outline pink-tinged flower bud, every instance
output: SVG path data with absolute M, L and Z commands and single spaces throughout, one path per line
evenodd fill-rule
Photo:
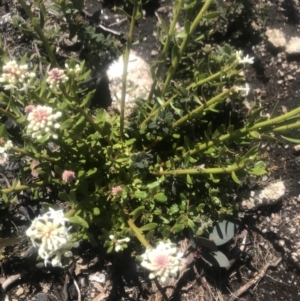
M 62 180 L 68 183 L 71 183 L 74 179 L 75 181 L 76 176 L 75 178 L 75 173 L 72 171 L 65 170 L 62 175 Z
M 57 134 L 53 133 L 53 130 L 57 129 L 59 124 L 57 123 L 54 124 L 52 123 L 62 115 L 59 111 L 54 114 L 51 107 L 37 105 L 36 107 L 32 105 L 25 108 L 29 113 L 27 115 L 27 120 L 29 123 L 27 129 L 27 134 L 31 134 L 32 138 L 40 139 L 46 135 L 50 133 L 54 139 L 59 138 Z
M 62 83 L 63 83 L 68 80 L 68 77 L 65 75 L 64 70 L 58 69 L 59 68 L 54 68 L 48 72 L 48 76 L 47 81 L 50 85 L 50 87 L 55 88 L 57 88 L 61 82 Z
M 24 112 L 27 114 L 31 112 L 32 112 L 35 107 L 34 105 L 29 105 L 25 107 Z
M 117 195 L 121 193 L 122 191 L 122 190 L 121 186 L 115 186 L 117 187 L 113 187 L 111 192 L 113 196 L 114 195 Z

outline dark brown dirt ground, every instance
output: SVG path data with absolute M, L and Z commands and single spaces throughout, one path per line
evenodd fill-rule
M 294 150 L 292 144 L 284 140 L 264 145 L 264 155 L 273 171 L 256 184 L 261 187 L 275 180 L 284 180 L 287 189 L 286 194 L 280 203 L 273 206 L 262 208 L 252 213 L 244 214 L 244 223 L 249 232 L 246 254 L 229 271 L 206 269 L 197 281 L 193 272 L 189 273 L 185 278 L 181 288 L 173 300 L 193 301 L 204 300 L 228 300 L 231 294 L 255 277 L 267 263 L 273 262 L 275 258 L 282 257 L 282 262 L 275 268 L 269 268 L 264 278 L 253 286 L 242 295 L 239 300 L 249 301 L 258 300 L 274 301 L 285 300 L 295 301 L 300 299 L 300 276 L 298 267 L 291 258 L 291 253 L 297 241 L 299 229 L 292 235 L 290 229 L 293 222 L 297 227 L 297 219 L 300 214 L 300 156 Z M 300 72 L 299 58 L 286 57 L 283 49 L 277 50 L 271 47 L 264 34 L 267 27 L 282 29 L 287 38 L 299 36 L 300 20 L 300 9 L 293 0 L 273 1 L 270 6 L 265 0 L 246 1 L 247 14 L 233 22 L 224 32 L 214 36 L 215 43 L 230 42 L 245 53 L 255 57 L 255 64 L 246 68 L 245 74 L 252 91 L 246 100 L 260 102 L 266 113 L 271 111 L 275 104 L 279 100 L 278 110 L 289 110 L 299 106 Z M 88 254 L 87 246 L 82 246 L 78 251 L 78 259 L 83 261 L 82 266 L 83 272 L 79 273 L 76 279 L 80 285 L 82 300 L 156 300 L 149 293 L 145 284 L 139 282 L 132 261 L 127 257 L 101 259 L 101 254 Z M 0 300 L 36 300 L 40 301 L 55 300 L 66 300 L 66 289 L 70 300 L 79 300 L 71 276 L 65 275 L 58 269 L 43 270 L 38 267 L 29 274 L 25 272 L 31 270 L 35 262 L 34 258 L 24 260 L 20 256 L 26 247 L 26 239 L 20 239 L 20 244 L 14 251 L 14 255 L 7 261 L 2 261 L 0 283 L 4 282 L 8 277 L 19 273 L 24 276 L 11 287 L 6 294 L 0 294 Z M 159 11 L 160 16 L 167 18 L 172 0 L 162 0 L 146 7 L 146 15 L 138 24 L 134 38 L 141 42 L 134 47 L 145 60 L 151 62 L 156 58 L 150 52 L 158 50 L 158 45 L 153 34 L 157 20 L 155 12 Z M 2 235 L 10 235 L 12 230 L 21 234 L 29 223 L 20 212 L 21 204 L 17 204 L 14 208 L 0 212 L 0 220 L 5 221 L 10 220 L 14 224 L 2 229 Z M 112 275 L 105 288 L 88 282 L 88 275 L 99 271 Z M 104 1 L 102 12 L 111 18 L 117 18 L 112 9 L 119 1 Z M 281 219 L 276 233 L 268 227 L 269 219 L 278 215 Z M 19 168 L 12 165 L 4 172 L 7 178 L 13 177 Z M 109 28 L 118 31 L 125 32 L 127 27 L 126 19 L 121 25 L 116 25 Z M 10 11 L 9 7 L 4 3 L 0 6 L 1 16 Z M 17 47 L 26 47 L 27 40 L 21 40 Z M 295 131 L 289 136 L 300 137 L 299 131 Z M 9 29 L 6 25 L 2 25 L 2 33 Z M 95 258 L 94 263 L 90 264 L 91 258 Z M 95 299 L 102 292 L 102 298 Z M 229 1 L 221 5 L 230 5 Z M 288 79 L 288 75 L 292 75 L 293 79 Z M 70 281 L 69 289 L 65 286 Z M 89 269 L 85 264 L 90 263 Z M 113 267 L 109 264 L 113 261 Z

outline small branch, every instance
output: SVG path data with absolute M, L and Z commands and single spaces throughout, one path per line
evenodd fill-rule
M 40 187 L 44 185 L 44 183 L 43 181 L 39 181 L 39 182 L 32 183 L 25 185 L 20 185 L 15 187 L 0 189 L 0 194 L 3 193 L 9 193 L 13 192 L 26 190 L 32 188 Z
M 45 49 L 52 65 L 53 67 L 57 67 L 58 65 L 54 54 L 49 43 L 44 34 L 43 31 L 38 23 L 38 19 L 35 17 L 30 8 L 26 3 L 24 0 L 18 0 L 18 1 L 22 7 L 29 18 L 33 26 L 35 31 L 39 37 L 42 42 Z
M 21 274 L 15 274 L 17 275 L 13 275 L 7 278 L 2 285 L 2 292 L 4 292 L 5 293 L 10 285 L 12 284 L 21 278 Z
M 125 52 L 123 58 L 123 64 L 122 85 L 121 103 L 120 118 L 120 126 L 121 138 L 123 141 L 124 137 L 124 127 L 125 105 L 126 94 L 127 80 L 127 71 L 130 52 L 132 43 L 135 24 L 137 15 L 139 10 L 139 6 L 141 5 L 140 0 L 135 0 L 134 3 L 133 13 L 132 13 L 130 25 Z
M 68 272 L 67 272 L 65 276 L 65 282 L 63 288 L 64 301 L 69 301 L 68 288 L 68 287 L 70 280 L 70 276 Z
M 233 301 L 237 299 L 238 299 L 239 296 L 246 292 L 249 288 L 262 279 L 265 275 L 269 267 L 277 267 L 278 265 L 282 260 L 281 256 L 280 258 L 278 258 L 272 263 L 267 263 L 262 269 L 259 274 L 243 286 L 233 293 L 232 294 L 231 298 L 227 301 Z
M 77 282 L 73 276 L 72 275 L 73 282 L 78 294 L 78 301 L 81 301 L 81 295 L 79 287 L 77 283 Z
M 175 170 L 163 171 L 152 172 L 151 174 L 156 175 L 175 175 L 173 176 L 180 175 L 184 175 L 188 174 L 191 175 L 210 174 L 230 173 L 234 171 L 236 171 L 244 167 L 245 166 L 244 162 L 240 162 L 240 164 L 234 164 L 230 166 L 226 167 L 213 168 L 185 169 L 179 169 Z
M 0 114 L 1 114 L 17 122 L 17 117 L 13 114 L 1 108 L 0 109 Z
M 231 90 L 229 89 L 225 89 L 225 90 L 214 97 L 202 105 L 195 109 L 178 120 L 172 124 L 171 128 L 174 129 L 177 127 L 182 125 L 191 118 L 203 112 L 205 108 L 209 108 L 208 107 L 221 101 L 223 101 L 223 98 L 230 94 L 231 92 Z
M 136 236 L 139 240 L 145 247 L 145 248 L 152 249 L 152 247 L 145 238 L 144 236 L 139 229 L 134 223 L 132 219 L 130 219 L 129 218 L 128 223 L 130 227 L 134 232 Z
M 32 158 L 37 159 L 37 156 L 34 154 L 23 149 L 15 147 L 12 147 L 11 149 L 13 152 L 21 154 Z M 50 162 L 57 162 L 58 160 L 53 158 L 41 155 L 40 156 L 39 154 L 38 159 L 42 159 Z

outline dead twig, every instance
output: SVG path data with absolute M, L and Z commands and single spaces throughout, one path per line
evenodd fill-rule
M 73 276 L 72 275 L 73 282 L 78 294 L 78 301 L 81 301 L 81 295 L 79 287 L 77 283 L 77 282 Z
M 241 295 L 245 292 L 252 286 L 261 280 L 265 275 L 269 267 L 277 267 L 280 262 L 281 262 L 282 258 L 280 258 L 282 257 L 278 258 L 272 263 L 267 263 L 262 269 L 259 274 L 258 274 L 251 280 L 232 294 L 231 298 L 227 301 L 233 301 L 235 300 Z
M 2 285 L 2 292 L 6 293 L 4 292 L 6 292 L 8 287 L 15 282 L 21 278 L 21 274 L 15 274 L 17 275 L 13 275 L 7 278 Z
M 67 272 L 65 276 L 65 281 L 63 289 L 64 299 L 64 301 L 69 301 L 68 288 L 68 287 L 70 280 L 70 276 L 68 272 Z

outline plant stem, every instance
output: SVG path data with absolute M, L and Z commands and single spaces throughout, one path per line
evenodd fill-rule
M 44 46 L 51 63 L 53 67 L 57 67 L 58 65 L 54 54 L 49 43 L 44 34 L 38 22 L 38 19 L 36 18 L 35 17 L 30 9 L 30 7 L 26 4 L 24 0 L 18 0 L 18 1 L 22 7 L 29 18 L 37 34 L 42 42 Z
M 258 129 L 260 133 L 265 133 L 267 127 L 274 126 L 279 123 L 283 122 L 292 117 L 300 114 L 300 107 L 289 112 L 277 117 L 255 124 L 251 127 L 246 127 L 237 130 L 230 133 L 225 134 L 216 139 L 217 143 L 222 143 L 228 140 L 233 140 L 245 136 L 250 132 Z M 199 153 L 215 145 L 215 141 L 212 140 L 206 143 L 199 143 L 195 145 L 193 149 L 186 152 L 182 154 L 182 156 L 174 158 L 174 161 L 180 161 L 182 157 L 183 157 L 188 153 L 192 155 Z M 292 129 L 300 128 L 300 121 L 287 125 L 280 126 L 278 127 L 272 128 L 272 132 L 281 132 Z M 170 161 L 166 161 L 166 162 L 159 165 L 163 166 L 170 163 Z M 182 148 L 175 149 L 178 151 L 182 150 Z
M 131 46 L 132 44 L 134 28 L 137 14 L 139 10 L 140 0 L 135 0 L 134 3 L 133 13 L 132 13 L 129 31 L 128 34 L 127 42 L 125 51 L 123 57 L 123 64 L 122 85 L 121 105 L 120 116 L 120 128 L 121 138 L 123 141 L 124 137 L 124 126 L 125 104 L 126 95 L 127 79 L 127 74 L 128 64 Z
M 15 147 L 12 147 L 11 149 L 13 152 L 21 154 L 32 158 L 37 159 L 37 155 L 36 155 L 33 153 L 29 152 L 24 149 L 19 148 Z M 39 155 L 38 158 L 39 160 L 40 158 L 46 161 L 53 162 L 57 162 L 58 160 L 54 158 L 41 155 Z
M 234 164 L 230 166 L 226 167 L 212 168 L 204 168 L 194 169 L 196 168 L 190 169 L 180 169 L 168 171 L 161 171 L 153 172 L 150 174 L 157 175 L 174 175 L 172 176 L 181 175 L 185 175 L 187 174 L 192 175 L 211 174 L 230 173 L 237 170 L 241 169 L 246 165 L 243 161 L 238 164 Z
M 170 82 L 173 77 L 173 76 L 176 71 L 179 64 L 181 60 L 181 58 L 185 50 L 191 36 L 195 31 L 199 24 L 205 12 L 207 11 L 213 0 L 206 0 L 206 1 L 202 8 L 194 20 L 189 29 L 189 32 L 187 32 L 185 37 L 179 48 L 179 55 L 177 61 L 176 59 L 173 65 L 172 63 L 172 71 L 167 73 L 167 77 L 164 83 L 161 94 L 163 96 L 166 92 L 169 86 Z
M 43 181 L 39 181 L 39 182 L 32 183 L 25 185 L 21 185 L 14 187 L 0 189 L 0 193 L 9 193 L 13 192 L 26 190 L 32 188 L 40 187 L 43 186 L 44 182 Z
M 220 76 L 222 73 L 227 72 L 233 68 L 237 66 L 237 62 L 234 62 L 234 63 L 226 67 L 222 70 L 210 76 L 195 83 L 189 85 L 186 89 L 187 90 L 194 89 Z M 140 124 L 140 128 L 141 128 L 150 121 L 151 118 L 156 115 L 159 109 L 159 108 L 155 109 L 153 107 L 152 111 L 149 113 L 147 118 Z M 163 108 L 167 107 L 173 100 L 173 99 L 179 95 L 178 93 L 177 93 L 167 100 L 160 108 Z M 235 73 L 237 74 L 241 71 L 239 70 L 238 69 Z
M 13 114 L 1 108 L 0 109 L 0 114 L 2 114 L 7 117 L 17 122 L 17 117 Z
M 139 229 L 135 224 L 132 219 L 128 219 L 128 225 L 130 226 L 131 230 L 133 230 L 136 236 L 139 240 L 145 247 L 145 248 L 149 248 L 152 249 L 152 247 L 145 238 L 144 236 Z
M 162 98 L 166 92 L 173 77 L 181 60 L 181 58 L 185 50 L 191 35 L 193 34 L 201 20 L 205 12 L 207 11 L 213 0 L 206 0 L 206 1 L 202 8 L 194 20 L 190 27 L 188 32 L 186 32 L 186 35 L 184 39 L 179 48 L 179 53 L 178 57 L 172 65 L 173 68 L 168 70 L 167 76 L 164 83 L 161 94 Z M 152 117 L 153 112 L 157 110 L 160 104 L 156 103 L 153 107 L 150 113 Z M 142 127 L 145 123 L 145 120 L 141 125 Z M 147 122 L 148 122 L 150 118 L 147 118 Z M 152 87 L 151 91 L 153 95 Z M 149 100 L 151 100 L 149 94 Z
M 148 102 L 152 99 L 158 79 L 160 75 L 162 68 L 164 62 L 169 48 L 170 47 L 170 43 L 173 37 L 175 32 L 175 28 L 180 14 L 183 3 L 183 0 L 177 0 L 175 4 L 175 12 L 171 23 L 169 29 L 165 43 L 159 60 L 158 59 L 157 67 L 153 81 L 150 92 L 148 98 Z
M 218 102 L 223 101 L 223 98 L 228 95 L 230 94 L 231 90 L 227 89 L 224 90 L 224 91 L 212 98 L 208 101 L 206 102 L 202 105 L 195 109 L 178 120 L 171 125 L 172 130 L 173 129 L 183 124 L 188 120 L 193 117 L 199 114 L 204 111 L 204 109 Z

